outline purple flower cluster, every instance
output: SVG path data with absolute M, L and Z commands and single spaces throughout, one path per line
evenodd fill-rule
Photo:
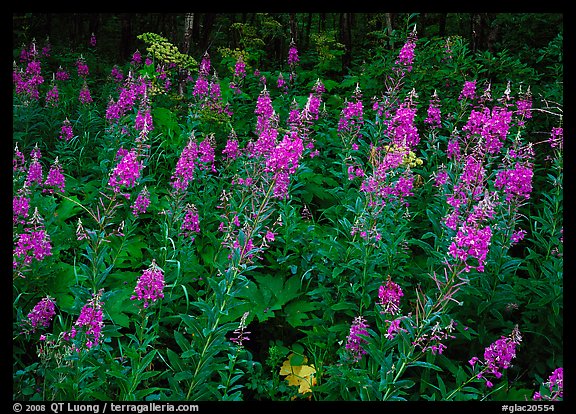
M 289 47 L 288 56 L 287 60 L 290 67 L 292 67 L 298 63 L 300 59 L 299 60 L 298 51 L 295 42 L 292 40 Z
M 465 223 L 460 227 L 449 248 L 449 254 L 460 262 L 465 264 L 465 270 L 468 271 L 473 267 L 467 262 L 470 257 L 477 259 L 478 265 L 475 267 L 477 271 L 484 272 L 484 264 L 489 250 L 492 233 L 491 227 L 487 226 L 483 228 L 478 228 L 475 226 Z
M 400 299 L 404 294 L 401 288 L 397 283 L 393 282 L 389 275 L 385 284 L 379 287 L 378 296 L 379 304 L 382 308 L 381 313 L 385 314 L 396 315 L 400 312 Z
M 246 65 L 242 57 L 243 56 L 239 56 L 236 62 L 234 70 L 234 77 L 239 79 L 240 80 L 245 78 L 246 76 Z
M 153 260 L 151 264 L 142 274 L 139 279 L 135 288 L 135 294 L 131 296 L 130 300 L 139 300 L 143 301 L 143 307 L 147 308 L 152 301 L 152 303 L 159 299 L 164 297 L 163 291 L 164 287 L 164 271 Z
M 60 66 L 59 67 L 55 74 L 55 79 L 61 81 L 66 81 L 70 79 L 70 77 L 69 73 Z
M 235 160 L 240 154 L 239 143 L 234 132 L 232 132 L 229 138 L 226 143 L 225 148 L 222 150 L 222 154 L 229 160 Z
M 135 201 L 132 206 L 132 212 L 134 216 L 138 216 L 140 214 L 144 214 L 147 210 L 150 204 L 150 196 L 149 192 L 145 186 L 142 191 L 138 195 Z
M 87 104 L 93 102 L 89 88 L 87 83 L 85 81 L 79 93 L 79 101 L 83 104 Z
M 119 83 L 123 81 L 124 77 L 121 68 L 118 67 L 118 65 L 114 65 L 111 70 L 110 76 L 112 79 L 114 81 Z
M 350 135 L 349 142 L 350 144 L 355 145 L 353 138 L 361 136 L 360 130 L 364 124 L 364 111 L 362 99 L 362 94 L 360 88 L 357 86 L 354 92 L 353 99 L 350 101 L 346 101 L 338 123 L 338 132 L 341 134 Z
M 352 356 L 354 362 L 360 361 L 361 357 L 368 352 L 361 346 L 368 341 L 365 337 L 370 336 L 367 329 L 369 326 L 366 320 L 362 316 L 358 316 L 353 320 L 347 340 L 345 348 Z
M 561 127 L 554 127 L 552 130 L 551 135 L 548 141 L 550 145 L 551 148 L 557 148 L 557 147 L 561 149 L 563 148 L 563 128 Z
M 14 67 L 13 76 L 13 82 L 15 85 L 15 90 L 18 95 L 22 95 L 26 99 L 39 100 L 39 88 L 42 83 L 44 83 L 44 79 L 41 74 L 41 62 L 36 60 L 32 60 L 28 62 L 25 72 Z
M 88 350 L 97 345 L 101 342 L 102 329 L 104 325 L 103 320 L 103 303 L 101 299 L 104 290 L 100 290 L 97 294 L 94 294 L 90 300 L 84 305 L 77 320 L 71 330 L 65 334 L 64 339 L 69 340 L 75 338 L 77 334 L 83 332 L 85 341 L 83 344 Z M 78 347 L 75 350 L 80 351 Z
M 431 129 L 436 129 L 441 127 L 441 116 L 440 101 L 436 92 L 435 91 L 429 103 L 429 106 L 427 112 L 427 117 L 424 122 L 430 125 Z
M 51 321 L 55 314 L 55 304 L 52 298 L 48 296 L 38 302 L 27 316 L 28 322 L 32 328 L 32 332 L 35 332 L 37 328 L 42 327 L 48 327 Z
M 469 362 L 473 367 L 478 363 L 483 366 L 482 371 L 476 375 L 478 379 L 484 379 L 487 387 L 491 388 L 494 384 L 484 375 L 489 374 L 498 379 L 503 375 L 502 371 L 511 367 L 511 362 L 516 356 L 516 347 L 521 341 L 521 336 L 517 326 L 516 325 L 510 337 L 505 337 L 503 336 L 489 346 L 485 348 L 484 356 L 484 360 L 480 361 L 478 357 L 473 357 Z
M 171 184 L 174 189 L 185 191 L 188 187 L 189 181 L 193 181 L 196 162 L 198 155 L 198 147 L 195 139 L 191 136 L 186 146 L 182 151 L 176 166 L 175 171 L 171 178 L 173 179 Z
M 498 172 L 494 183 L 495 187 L 500 189 L 503 188 L 506 195 L 506 201 L 529 199 L 532 189 L 532 184 L 533 172 L 531 167 L 517 163 L 514 168 L 503 170 Z
M 414 27 L 414 29 L 408 36 L 407 40 L 403 46 L 395 63 L 397 66 L 394 70 L 403 74 L 407 72 L 411 72 L 414 58 L 414 53 L 416 45 L 417 37 L 417 33 Z
M 546 388 L 544 394 L 538 391 L 534 393 L 532 399 L 538 401 L 558 401 L 563 399 L 563 368 L 559 367 L 552 372 L 547 381 L 543 384 Z
M 194 205 L 187 205 L 186 212 L 183 222 L 181 226 L 181 234 L 186 237 L 190 237 L 194 240 L 193 234 L 200 232 L 199 217 L 198 211 Z
M 404 317 L 401 317 L 391 321 L 387 320 L 385 322 L 389 323 L 386 334 L 384 336 L 389 340 L 393 340 L 399 332 L 406 332 L 408 331 L 400 326 L 401 322 Z
M 453 339 L 456 337 L 451 333 L 454 331 L 457 324 L 453 319 L 446 326 L 442 327 L 438 321 L 430 331 L 419 336 L 413 343 L 414 346 L 420 346 L 423 353 L 430 350 L 433 355 L 442 354 L 447 347 L 443 342 L 449 339 Z
M 45 230 L 43 224 L 43 220 L 39 213 L 37 207 L 35 210 L 29 223 L 31 226 L 25 228 L 23 233 L 19 234 L 13 254 L 14 258 L 13 264 L 13 268 L 18 268 L 18 263 L 16 259 L 20 259 L 23 266 L 29 265 L 33 259 L 40 261 L 47 257 L 52 255 L 51 249 L 50 236 Z
M 391 142 L 399 146 L 404 147 L 413 148 L 419 143 L 420 139 L 417 128 L 414 124 L 415 117 L 417 109 L 411 105 L 413 103 L 408 100 L 401 104 L 394 116 L 388 125 L 388 129 L 387 133 L 391 138 Z
M 275 146 L 271 151 L 265 162 L 266 166 L 265 171 L 271 171 L 274 175 L 275 184 L 274 189 L 274 197 L 283 199 L 287 198 L 289 180 L 289 176 L 294 174 L 299 165 L 299 161 L 302 156 L 303 150 L 303 144 L 302 139 L 298 136 L 297 132 L 293 131 L 283 137 L 282 141 Z
M 476 95 L 476 80 L 472 81 L 465 81 L 463 88 L 459 96 L 458 100 L 469 99 L 475 99 Z
M 110 176 L 108 184 L 113 190 L 116 193 L 120 192 L 122 187 L 128 188 L 133 188 L 140 177 L 142 169 L 144 168 L 142 161 L 138 161 L 138 155 L 135 149 L 128 151 L 122 149 L 118 151 L 122 158 Z
M 124 86 L 120 88 L 119 95 L 116 102 L 111 98 L 106 111 L 106 119 L 111 123 L 119 121 L 130 110 L 136 105 L 140 103 L 146 105 L 148 81 L 141 77 L 135 80 L 129 75 L 124 82 Z M 151 122 L 147 125 L 151 126 Z
M 465 212 L 460 209 L 469 205 L 473 202 L 479 201 L 484 192 L 484 182 L 486 170 L 481 159 L 472 154 L 467 156 L 465 162 L 463 170 L 453 188 L 453 193 L 447 196 L 446 201 L 453 208 L 453 212 L 445 218 L 445 223 L 450 229 L 455 230 L 458 228 L 460 215 Z
M 63 193 L 65 188 L 65 178 L 62 172 L 63 170 L 62 166 L 58 163 L 58 157 L 57 157 L 51 167 L 47 175 L 44 185 L 46 188 L 42 191 L 45 192 L 54 193 L 55 189 Z M 52 186 L 54 188 L 48 188 Z
M 86 79 L 89 74 L 89 68 L 85 60 L 81 55 L 76 61 L 77 71 L 78 77 Z
M 47 106 L 57 107 L 59 102 L 59 91 L 57 85 L 53 85 L 52 88 L 47 91 L 45 100 Z
M 171 186 L 177 190 L 186 191 L 190 182 L 194 179 L 195 170 L 197 167 L 201 170 L 208 170 L 215 171 L 214 163 L 215 157 L 214 147 L 215 149 L 214 137 L 211 135 L 207 137 L 198 145 L 194 137 L 191 136 L 185 148 L 183 149 L 176 166 L 175 171 L 171 178 L 173 179 Z
M 19 217 L 25 218 L 29 217 L 28 216 L 29 207 L 30 199 L 26 195 L 18 195 L 13 197 L 13 225 L 21 224 L 25 224 L 27 222 Z
M 72 139 L 74 135 L 72 125 L 70 121 L 66 118 L 63 122 L 61 128 L 61 132 L 59 136 L 60 139 L 65 139 L 63 140 L 68 141 Z
M 26 186 L 29 187 L 35 183 L 41 185 L 43 180 L 43 171 L 41 163 L 39 161 L 39 156 L 32 155 L 32 161 L 28 168 L 27 177 L 25 183 Z

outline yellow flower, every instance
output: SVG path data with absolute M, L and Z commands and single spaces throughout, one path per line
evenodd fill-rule
M 301 394 L 311 392 L 311 386 L 315 385 L 316 381 L 314 375 L 316 372 L 314 365 L 291 365 L 290 360 L 294 354 L 290 354 L 280 369 L 280 375 L 286 376 L 286 379 L 289 385 L 297 386 L 299 387 L 298 392 Z M 303 364 L 307 362 L 307 358 L 304 358 Z

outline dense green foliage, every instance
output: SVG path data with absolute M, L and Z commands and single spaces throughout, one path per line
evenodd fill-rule
M 218 43 L 194 56 L 182 52 L 173 40 L 147 29 L 134 40 L 142 57 L 113 62 L 101 51 L 97 36 L 78 50 L 44 49 L 49 42 L 14 44 L 13 156 L 13 398 L 20 400 L 364 400 L 465 400 L 526 401 L 539 392 L 543 399 L 561 400 L 548 385 L 550 375 L 563 365 L 563 39 L 561 30 L 546 43 L 525 49 L 472 50 L 469 40 L 457 35 L 441 36 L 433 24 L 425 29 L 413 24 L 417 16 L 404 16 L 404 25 L 390 36 L 375 23 L 346 72 L 342 66 L 343 45 L 330 27 L 310 36 L 306 50 L 289 41 L 283 20 L 262 14 L 257 22 L 230 24 L 236 43 Z M 505 343 L 512 364 L 488 370 L 489 350 Z M 56 306 L 45 327 L 31 309 L 47 296 Z M 147 296 L 137 296 L 144 279 L 162 276 L 162 286 Z M 287 46 L 274 59 L 268 49 L 275 38 Z M 64 174 L 65 189 L 54 188 L 58 170 Z M 522 16 L 499 17 L 503 28 Z M 138 196 L 151 202 L 137 213 Z M 68 80 L 55 76 L 60 68 L 69 74 Z M 439 124 L 434 121 L 431 109 L 439 109 Z M 63 126 L 73 131 L 67 140 Z

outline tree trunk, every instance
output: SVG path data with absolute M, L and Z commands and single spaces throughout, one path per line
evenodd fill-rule
M 392 18 L 391 13 L 385 13 L 386 23 L 388 33 L 389 37 L 390 41 L 389 39 L 390 50 L 393 50 L 394 48 L 394 43 L 392 39 L 392 34 L 393 30 L 392 23 Z
M 297 45 L 298 43 L 297 30 L 297 26 L 295 17 L 295 13 L 290 13 L 290 32 L 291 40 L 293 40 Z
M 313 14 L 308 12 L 308 16 L 305 31 L 303 36 L 304 38 L 304 47 L 307 49 L 309 46 L 310 42 L 310 38 Z
M 340 17 L 341 36 L 341 40 L 344 45 L 345 49 L 344 53 L 342 56 L 342 69 L 344 72 L 350 67 L 352 54 L 352 40 L 351 35 L 352 17 L 352 13 L 342 13 Z
M 122 45 L 120 58 L 123 60 L 127 59 L 132 53 L 132 23 L 131 21 L 132 17 L 132 13 L 123 13 L 120 15 L 121 23 L 121 40 L 120 44 Z
M 447 13 L 442 13 L 440 14 L 439 27 L 439 36 L 441 37 L 445 37 L 446 33 L 446 27 L 447 17 Z
M 200 50 L 204 51 L 203 53 L 208 51 L 210 44 L 210 37 L 212 33 L 214 22 L 216 15 L 215 13 L 206 13 L 204 16 L 204 22 L 202 30 L 202 37 L 200 45 Z
M 190 45 L 193 39 L 194 13 L 185 13 L 184 28 L 183 42 L 182 53 L 189 54 L 190 49 Z

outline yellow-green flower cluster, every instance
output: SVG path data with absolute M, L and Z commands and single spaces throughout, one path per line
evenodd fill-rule
M 404 147 L 400 146 L 396 144 L 386 145 L 383 147 L 385 152 L 400 152 L 404 153 L 402 165 L 412 168 L 423 165 L 423 161 L 420 157 L 419 159 L 414 152 Z
M 148 45 L 146 49 L 155 59 L 165 63 L 173 63 L 185 69 L 195 69 L 198 65 L 197 61 L 189 55 L 181 53 L 176 46 L 171 43 L 165 38 L 155 33 L 148 32 L 138 35 L 137 37 Z

